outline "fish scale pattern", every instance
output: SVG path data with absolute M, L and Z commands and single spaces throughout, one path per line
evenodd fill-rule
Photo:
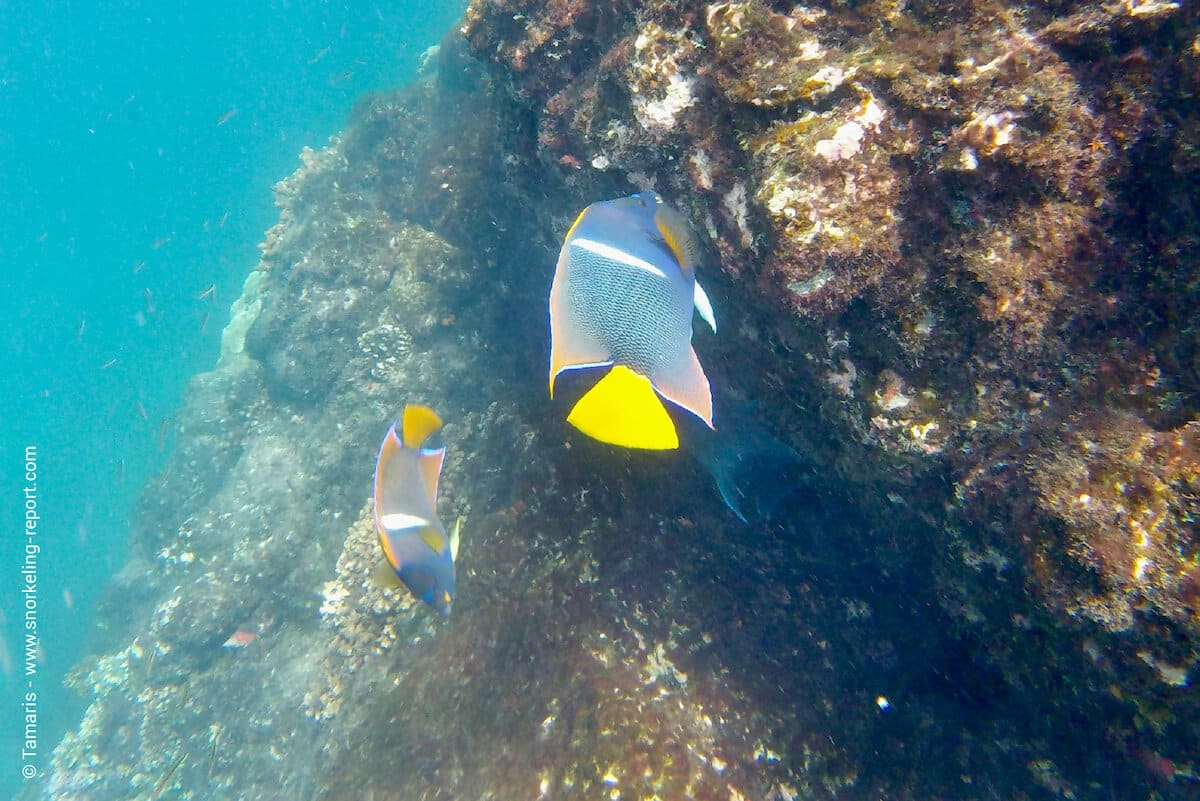
M 677 362 L 686 352 L 690 339 L 692 296 L 681 297 L 664 278 L 575 246 L 572 251 L 576 267 L 569 284 L 571 309 L 585 331 L 608 349 L 615 361 L 651 378 L 665 366 Z M 675 344 L 684 345 L 681 353 Z

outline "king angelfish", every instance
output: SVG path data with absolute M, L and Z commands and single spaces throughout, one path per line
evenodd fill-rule
M 394 421 L 383 441 L 376 464 L 374 486 L 374 515 L 379 542 L 389 568 L 416 598 L 433 607 L 444 617 L 449 615 L 455 591 L 455 560 L 458 548 L 458 526 L 449 537 L 436 512 L 439 479 L 446 448 L 429 446 L 431 436 L 441 428 L 442 422 L 436 413 L 424 406 L 408 405 L 404 409 L 399 432 Z
M 590 205 L 574 221 L 561 248 L 550 295 L 551 351 L 549 381 L 552 398 L 557 380 L 564 371 L 592 368 L 608 370 L 573 406 L 566 420 L 582 432 L 600 441 L 631 448 L 670 449 L 679 447 L 679 434 L 664 399 L 713 427 L 713 405 L 709 382 L 691 345 L 694 310 L 716 331 L 711 304 L 694 276 L 700 249 L 694 233 L 684 218 L 652 191 Z

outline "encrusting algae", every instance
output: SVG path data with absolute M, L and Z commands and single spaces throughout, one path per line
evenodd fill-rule
M 1136 612 L 1147 604 L 1163 617 L 1197 626 L 1196 616 L 1200 593 L 1198 559 L 1200 548 L 1195 526 L 1200 517 L 1200 423 L 1189 423 L 1177 429 L 1157 432 L 1124 414 L 1106 419 L 1083 421 L 1063 428 L 1062 437 L 1049 460 L 1032 470 L 1040 506 L 1046 514 L 1063 525 L 1069 557 L 1095 571 L 1101 581 L 1095 597 L 1081 599 L 1073 612 L 1091 618 L 1108 629 L 1120 631 L 1133 627 Z

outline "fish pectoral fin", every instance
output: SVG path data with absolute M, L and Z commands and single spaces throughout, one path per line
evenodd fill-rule
M 449 544 L 452 560 L 456 562 L 460 543 L 461 525 L 464 517 L 460 515 L 457 518 L 453 529 L 449 537 Z
M 569 414 L 567 421 L 582 432 L 598 440 L 623 447 L 659 450 L 676 449 L 679 445 L 678 435 L 673 422 L 648 379 L 621 365 L 617 365 L 581 398 Z
M 418 535 L 423 542 L 436 554 L 440 556 L 444 553 L 447 547 L 447 543 L 442 534 L 434 526 L 426 526 L 419 531 Z
M 682 272 L 686 275 L 692 275 L 700 258 L 699 243 L 691 226 L 681 214 L 658 198 L 658 203 L 655 215 L 655 223 L 663 240 L 674 256 Z
M 372 573 L 371 580 L 374 585 L 383 589 L 399 589 L 405 587 L 396 570 L 385 559 L 378 562 Z
M 714 312 L 710 301 L 706 293 L 698 281 L 694 283 L 694 304 L 697 311 L 701 317 L 709 326 L 715 335 L 717 329 Z

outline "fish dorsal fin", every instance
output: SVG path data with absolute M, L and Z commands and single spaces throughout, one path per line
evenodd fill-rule
M 439 416 L 431 409 L 422 405 L 410 404 L 404 408 L 402 427 L 402 441 L 405 447 L 412 448 L 418 448 L 431 434 L 442 426 L 442 422 Z
M 677 261 L 684 275 L 693 275 L 700 256 L 699 245 L 693 230 L 684 217 L 668 205 L 660 204 L 655 213 L 655 222 L 660 234 Z
M 445 454 L 445 447 L 434 450 L 418 452 L 418 465 L 426 491 L 430 510 L 436 510 L 439 480 Z
M 563 240 L 566 241 L 570 239 L 575 230 L 583 219 L 591 205 L 579 213 L 569 228 Z
M 623 447 L 659 450 L 667 450 L 679 447 L 678 436 L 673 422 L 648 379 L 621 365 L 616 365 L 580 399 L 566 420 L 584 433 L 598 440 Z
M 701 317 L 710 327 L 715 334 L 717 329 L 714 313 L 710 300 L 698 281 L 694 283 L 694 304 L 697 311 Z
M 404 449 L 397 434 L 395 422 L 389 429 L 381 445 L 376 465 L 374 493 L 377 500 L 381 497 L 388 466 L 396 456 Z
M 460 543 L 461 526 L 463 518 L 460 514 L 457 518 L 453 529 L 449 537 L 449 545 L 452 559 L 456 562 Z

